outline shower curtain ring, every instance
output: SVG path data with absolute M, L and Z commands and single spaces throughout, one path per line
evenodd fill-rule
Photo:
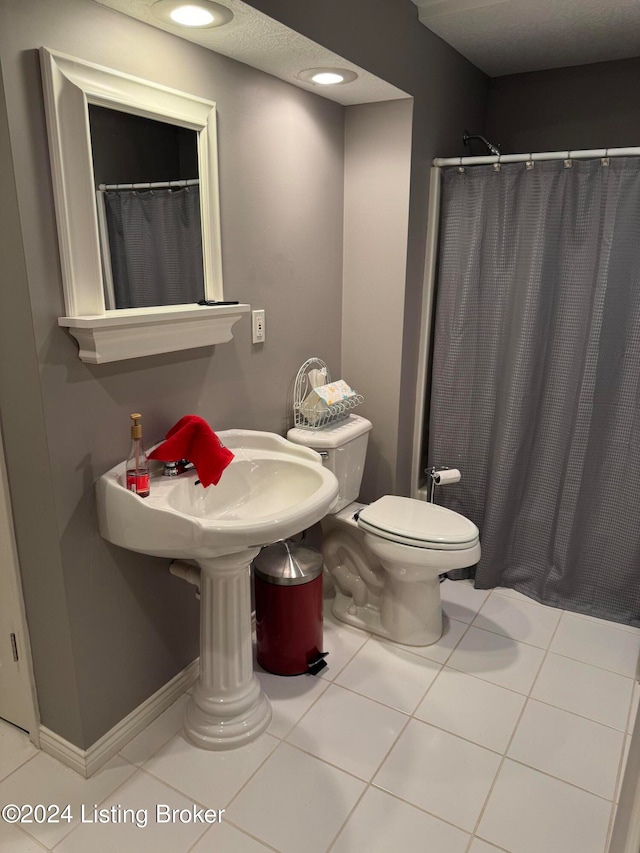
M 459 161 L 459 165 L 457 170 L 459 174 L 463 174 L 465 171 L 464 167 L 462 165 L 462 156 L 460 156 Z
M 501 171 L 501 155 L 500 153 L 496 156 L 498 157 L 497 162 L 493 163 L 493 171 L 497 173 Z
M 572 168 L 573 162 L 571 158 L 571 152 L 572 151 L 568 150 L 566 159 L 564 159 L 564 168 Z
M 605 155 L 601 160 L 601 165 L 604 166 L 610 166 L 609 150 L 607 147 L 605 150 Z
M 532 170 L 534 167 L 534 162 L 532 159 L 532 154 L 530 153 L 529 152 L 528 159 L 525 163 L 525 168 L 528 170 Z

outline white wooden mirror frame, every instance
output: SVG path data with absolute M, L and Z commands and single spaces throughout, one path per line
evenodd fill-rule
M 89 103 L 189 128 L 197 132 L 198 160 L 201 195 L 201 215 L 205 293 L 206 300 L 223 300 L 215 103 L 209 101 L 44 48 L 40 51 L 66 313 L 58 323 L 68 328 L 80 344 L 80 358 L 85 362 L 98 363 L 224 342 L 232 339 L 231 327 L 251 306 L 243 304 L 228 306 L 171 305 L 148 308 L 106 310 L 105 304 L 88 109 Z

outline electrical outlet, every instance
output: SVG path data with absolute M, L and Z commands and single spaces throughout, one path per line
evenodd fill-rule
M 265 318 L 265 311 L 261 309 L 252 311 L 252 343 L 256 344 L 264 342 L 266 337 Z

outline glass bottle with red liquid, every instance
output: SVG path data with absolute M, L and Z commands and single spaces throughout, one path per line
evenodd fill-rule
M 126 488 L 141 497 L 146 497 L 150 494 L 149 479 L 149 465 L 147 455 L 143 445 L 141 420 L 142 414 L 134 413 L 130 415 L 133 422 L 131 428 L 131 448 L 126 465 Z

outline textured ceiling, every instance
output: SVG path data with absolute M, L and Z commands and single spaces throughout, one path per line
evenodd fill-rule
M 640 56 L 640 0 L 412 0 L 418 7 L 421 22 L 490 76 L 495 76 Z
M 100 4 L 263 71 L 316 94 L 345 105 L 407 98 L 407 94 L 270 18 L 240 0 L 223 0 L 223 4 L 234 12 L 233 21 L 219 28 L 190 29 L 161 22 L 151 14 L 152 0 L 94 0 Z M 310 68 L 336 66 L 352 70 L 359 75 L 353 82 L 335 86 L 323 87 L 297 80 L 296 74 Z

